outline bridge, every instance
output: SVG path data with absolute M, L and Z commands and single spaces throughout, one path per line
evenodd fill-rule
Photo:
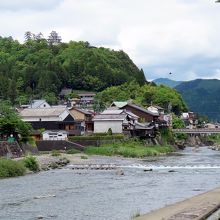
M 197 128 L 195 129 L 172 129 L 173 132 L 179 134 L 177 133 L 190 134 L 220 134 L 220 128 L 215 128 L 211 129 L 209 128 Z

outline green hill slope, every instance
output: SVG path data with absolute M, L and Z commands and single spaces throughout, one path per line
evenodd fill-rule
M 47 96 L 51 96 L 56 97 L 64 86 L 65 87 L 82 90 L 87 90 L 100 91 L 110 86 L 115 86 L 135 80 L 141 85 L 145 83 L 145 79 L 144 72 L 136 66 L 125 52 L 121 51 L 116 51 L 101 47 L 97 48 L 92 46 L 87 42 L 77 42 L 71 41 L 68 43 L 50 44 L 47 40 L 42 38 L 35 40 L 28 40 L 23 44 L 11 38 L 4 38 L 0 37 L 0 99 L 8 99 L 15 103 L 25 103 L 32 95 L 32 98 L 41 98 Z
M 184 82 L 176 87 L 176 89 L 180 92 L 191 111 L 197 112 L 203 115 L 206 115 L 215 122 L 217 120 L 220 121 L 220 80 L 212 79 L 210 80 L 198 79 L 192 81 Z

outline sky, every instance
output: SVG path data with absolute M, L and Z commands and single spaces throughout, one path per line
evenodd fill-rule
M 53 29 L 61 36 L 63 42 L 67 42 L 71 40 L 78 41 L 88 41 L 91 45 L 98 46 L 104 46 L 116 50 L 122 50 L 126 52 L 138 67 L 143 69 L 148 80 L 165 77 L 175 80 L 192 80 L 198 78 L 208 79 L 213 78 L 220 79 L 220 3 L 215 3 L 215 0 L 116 0 L 6 0 L 0 0 L 0 36 L 7 37 L 11 36 L 21 42 L 24 42 L 24 32 L 29 31 L 36 34 L 42 32 L 45 39 Z

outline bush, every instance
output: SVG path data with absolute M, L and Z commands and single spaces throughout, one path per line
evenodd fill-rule
M 25 174 L 26 170 L 25 166 L 24 165 L 21 161 L 17 161 L 4 159 L 0 159 L 0 178 L 11 177 L 21 176 Z
M 81 159 L 88 159 L 88 157 L 86 156 L 81 156 Z
M 23 159 L 24 166 L 30 170 L 34 172 L 38 172 L 40 170 L 38 161 L 37 161 L 36 157 L 31 156 L 27 156 L 27 157 L 24 158 L 26 159 Z
M 65 152 L 68 154 L 75 154 L 80 153 L 80 151 L 75 149 L 70 149 Z
M 52 150 L 51 156 L 60 156 L 62 154 L 57 150 Z

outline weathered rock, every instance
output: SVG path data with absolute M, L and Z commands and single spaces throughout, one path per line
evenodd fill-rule
M 152 168 L 147 168 L 149 169 L 144 169 L 144 172 L 154 171 L 153 170 Z
M 122 176 L 123 174 L 124 176 L 124 171 L 121 169 L 120 169 L 116 171 L 116 175 Z
M 172 173 L 170 172 L 177 172 L 174 170 L 169 170 L 168 172 Z

